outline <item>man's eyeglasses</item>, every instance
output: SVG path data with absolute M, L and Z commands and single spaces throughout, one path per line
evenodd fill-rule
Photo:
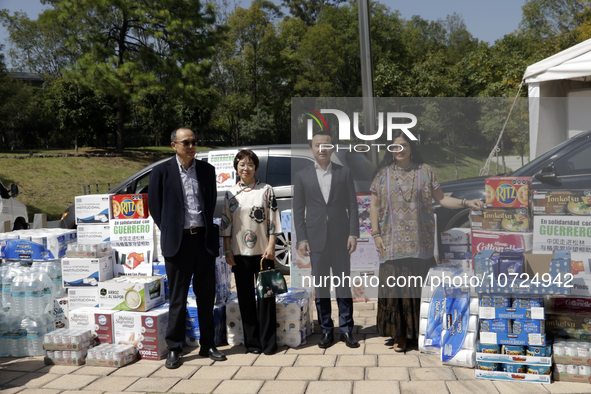
M 173 142 L 182 144 L 184 147 L 195 146 L 196 146 L 196 140 L 192 139 L 194 140 L 187 140 L 177 141 L 173 141 Z

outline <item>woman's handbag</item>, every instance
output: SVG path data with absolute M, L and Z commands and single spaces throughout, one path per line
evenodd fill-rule
M 268 298 L 273 297 L 279 294 L 287 293 L 287 284 L 280 270 L 276 268 L 264 270 L 263 265 L 266 256 L 262 256 L 260 263 L 260 271 L 258 275 L 256 289 L 259 298 Z

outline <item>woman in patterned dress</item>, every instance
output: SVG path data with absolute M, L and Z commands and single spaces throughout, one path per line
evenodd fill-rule
M 406 351 L 406 340 L 416 341 L 419 335 L 421 282 L 409 278 L 420 276 L 425 279 L 430 268 L 436 264 L 433 253 L 435 225 L 433 210 L 433 200 L 444 207 L 452 209 L 466 208 L 481 209 L 484 204 L 479 200 L 462 200 L 444 195 L 433 171 L 423 160 L 418 151 L 416 143 L 400 130 L 393 132 L 393 144 L 399 144 L 392 149 L 401 151 L 387 153 L 378 167 L 370 189 L 372 193 L 370 211 L 372 234 L 381 257 L 379 274 L 380 282 L 378 298 L 377 327 L 380 335 L 394 338 L 394 350 L 398 352 Z
M 255 180 L 255 174 L 259 164 L 259 160 L 256 154 L 250 150 L 245 149 L 238 152 L 234 161 L 234 166 L 241 181 L 226 191 L 224 211 L 220 230 L 223 237 L 223 246 L 227 264 L 231 265 L 235 276 L 236 287 L 243 328 L 244 342 L 248 353 L 261 354 L 259 353 L 272 354 L 277 350 L 276 337 L 276 316 L 275 297 L 255 300 L 255 284 L 262 256 L 266 258 L 265 262 L 274 261 L 276 235 L 281 232 L 280 215 L 272 186 Z

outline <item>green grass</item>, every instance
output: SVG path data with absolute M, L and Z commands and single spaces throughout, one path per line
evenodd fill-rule
M 172 156 L 175 152 L 169 147 L 142 147 L 126 149 L 123 155 L 116 155 L 115 150 L 84 148 L 79 150 L 78 156 L 74 156 L 74 150 L 41 150 L 0 152 L 0 180 L 8 189 L 13 182 L 19 186 L 19 195 L 17 199 L 27 206 L 30 222 L 34 213 L 47 213 L 49 220 L 59 220 L 65 209 L 74 203 L 74 197 L 83 194 L 83 185 L 90 185 L 93 194 L 98 183 L 100 194 L 115 186 L 144 167 L 163 158 Z M 434 170 L 440 183 L 455 179 L 452 149 L 437 145 L 421 145 L 420 149 L 425 160 Z M 467 148 L 458 148 L 458 170 L 460 179 L 476 176 L 485 163 L 489 152 Z M 494 171 L 492 164 L 490 169 Z

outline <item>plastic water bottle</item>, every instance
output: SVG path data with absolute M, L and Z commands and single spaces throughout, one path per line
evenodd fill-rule
M 25 319 L 21 316 L 15 316 L 11 319 L 10 326 L 10 335 L 11 339 L 10 344 L 10 352 L 13 357 L 23 357 L 27 356 L 28 351 L 27 346 L 27 332 L 24 326 Z
M 11 296 L 12 289 L 11 291 L 12 282 L 17 273 L 17 271 L 14 264 L 9 264 L 11 265 L 7 265 L 7 270 L 2 278 L 2 307 L 7 308 L 11 307 Z
M 3 286 L 3 279 L 7 272 L 9 268 L 8 266 L 4 265 L 0 265 L 0 309 L 2 309 L 3 305 L 3 299 L 4 295 Z M 1 259 L 0 261 L 1 263 Z
M 11 317 L 8 313 L 0 313 L 0 357 L 6 357 L 10 355 L 10 324 L 9 324 Z
M 52 299 L 55 299 L 56 297 L 57 292 L 59 291 L 59 287 L 58 287 L 56 282 L 57 278 L 57 271 L 55 265 L 51 262 L 46 261 L 41 264 L 41 270 L 45 272 L 48 277 L 50 278 L 52 286 L 51 292 L 52 296 Z
M 27 351 L 27 356 L 40 356 L 45 354 L 43 347 L 43 339 L 46 331 L 44 321 L 43 323 L 43 319 L 40 315 L 38 316 L 28 317 L 24 319 L 23 324 L 26 329 Z
M 55 330 L 55 323 L 54 319 L 50 313 L 48 311 L 53 309 L 53 299 L 50 305 L 46 307 L 46 312 L 41 315 L 44 320 L 45 328 L 46 334 Z
M 51 271 L 50 276 L 53 280 L 54 284 L 54 298 L 61 298 L 65 296 L 65 291 L 63 285 L 62 276 L 62 272 L 61 259 L 48 262 Z
M 25 308 L 26 286 L 26 272 L 24 268 L 17 268 L 17 273 L 12 281 L 11 290 L 11 315 L 16 316 L 25 315 Z
M 26 277 L 25 309 L 25 316 L 31 316 L 40 315 L 44 310 L 44 298 L 44 288 L 42 280 L 37 271 L 31 271 Z
M 46 307 L 53 299 L 53 282 L 47 273 L 40 264 L 36 266 L 34 262 L 33 267 L 35 274 L 41 281 L 43 288 L 43 311 Z

